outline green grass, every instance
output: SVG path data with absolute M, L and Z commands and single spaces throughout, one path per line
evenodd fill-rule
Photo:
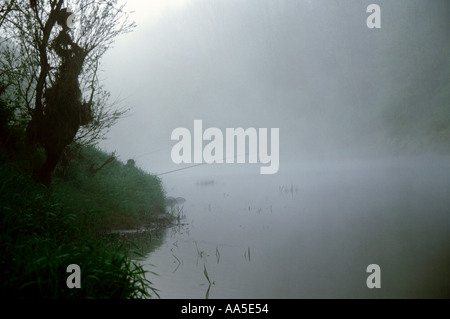
M 69 164 L 68 175 L 61 179 L 56 170 L 51 189 L 35 184 L 27 175 L 19 171 L 14 163 L 8 162 L 3 156 L 0 160 L 0 280 L 2 297 L 11 298 L 137 298 L 150 297 L 151 292 L 157 293 L 151 283 L 145 279 L 145 272 L 141 266 L 132 261 L 125 250 L 118 248 L 120 244 L 103 235 L 107 231 L 112 228 L 138 227 L 149 223 L 169 220 L 165 212 L 165 195 L 159 180 L 137 168 L 115 160 L 93 175 L 89 171 L 89 166 L 99 167 L 109 155 L 92 148 L 87 148 L 82 150 L 77 158 Z M 66 270 L 69 264 L 78 264 L 81 269 L 81 289 L 69 289 L 66 284 L 66 279 L 70 275 Z
M 52 189 L 54 197 L 67 208 L 80 214 L 97 215 L 101 218 L 104 228 L 113 229 L 134 228 L 166 218 L 165 209 L 165 194 L 161 185 L 161 181 L 156 177 L 147 173 L 136 167 L 124 164 L 116 159 L 94 174 L 89 173 L 89 167 L 100 167 L 110 155 L 91 147 L 81 149 L 76 159 L 70 162 L 66 178 L 54 178 Z M 62 168 L 57 168 L 55 176 Z

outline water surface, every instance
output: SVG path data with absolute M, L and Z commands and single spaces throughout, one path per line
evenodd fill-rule
M 207 165 L 164 176 L 163 181 L 169 196 L 186 198 L 179 211 L 185 216 L 180 225 L 159 232 L 160 245 L 143 259 L 144 268 L 159 275 L 148 273 L 148 278 L 158 290 L 161 298 L 411 298 L 450 298 L 450 158 L 419 157 L 390 159 L 304 162 L 286 167 L 275 175 L 259 175 L 259 168 L 235 165 Z M 367 268 L 371 263 L 381 266 L 381 289 L 370 289 L 366 286 Z

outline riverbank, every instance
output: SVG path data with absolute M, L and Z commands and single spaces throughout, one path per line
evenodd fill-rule
M 141 298 L 150 297 L 149 292 L 154 291 L 152 283 L 145 279 L 145 272 L 140 265 L 133 262 L 117 243 L 103 235 L 115 229 L 135 229 L 157 224 L 163 227 L 171 222 L 172 218 L 165 210 L 165 194 L 159 179 L 141 170 L 131 163 L 125 164 L 116 159 L 108 160 L 111 156 L 97 149 L 91 147 L 79 149 L 68 164 L 64 166 L 60 165 L 56 171 L 50 189 L 34 183 L 18 162 L 2 154 L 0 161 L 0 255 L 1 296 L 7 298 L 124 298 Z M 78 264 L 81 270 L 81 289 L 68 289 L 66 282 L 68 276 L 67 265 Z

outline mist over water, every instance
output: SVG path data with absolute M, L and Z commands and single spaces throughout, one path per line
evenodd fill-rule
M 175 143 L 170 138 L 173 131 L 181 127 L 193 130 L 194 120 L 202 120 L 204 128 L 215 127 L 225 132 L 226 128 L 280 128 L 280 161 L 294 164 L 297 160 L 341 157 L 356 158 L 449 151 L 448 83 L 450 78 L 449 20 L 450 8 L 446 0 L 427 1 L 417 0 L 398 2 L 381 0 L 381 29 L 368 29 L 366 7 L 374 1 L 268 1 L 264 0 L 228 1 L 167 1 L 167 8 L 155 17 L 163 5 L 155 6 L 155 1 L 128 1 L 130 10 L 136 10 L 137 30 L 120 38 L 104 60 L 105 84 L 115 97 L 131 108 L 131 112 L 111 129 L 108 140 L 102 142 L 101 146 L 111 151 L 116 150 L 123 160 L 134 158 L 141 167 L 149 172 L 160 173 L 179 168 L 171 159 L 171 149 Z
M 108 74 L 107 85 L 114 93 L 121 94 L 132 107 L 132 113 L 112 129 L 108 139 L 100 146 L 117 152 L 122 159 L 134 158 L 139 167 L 151 173 L 160 174 L 183 168 L 187 169 L 160 175 L 168 196 L 185 198 L 186 202 L 176 208 L 185 217 L 180 224 L 159 234 L 158 246 L 142 262 L 148 270 L 156 272 L 160 276 L 148 275 L 163 298 L 373 298 L 450 297 L 450 235 L 450 117 L 448 84 L 450 79 L 450 6 L 447 1 L 359 1 L 275 1 L 257 0 L 169 1 L 166 9 L 149 2 L 129 1 L 137 12 L 138 30 L 120 40 L 105 64 Z M 279 171 L 273 175 L 260 175 L 260 165 L 218 164 L 191 167 L 173 164 L 171 133 L 181 127 L 193 131 L 194 120 L 201 120 L 205 128 L 279 128 Z M 381 6 L 381 29 L 367 29 L 367 6 L 373 2 Z M 370 263 L 381 267 L 381 289 L 369 289 L 366 283 Z
M 302 163 L 275 176 L 260 176 L 249 168 L 212 165 L 196 172 L 192 170 L 162 178 L 170 196 L 184 196 L 183 212 L 186 216 L 181 227 L 174 227 L 166 232 L 163 244 L 141 262 L 160 276 L 148 276 L 159 290 L 162 298 L 286 298 L 410 298 L 449 297 L 449 276 L 450 256 L 449 251 L 450 163 L 449 158 L 422 157 L 355 161 L 345 161 Z M 378 264 L 381 269 L 381 289 L 368 289 L 366 267 L 371 264 Z M 204 266 L 212 283 L 210 287 L 204 273 Z

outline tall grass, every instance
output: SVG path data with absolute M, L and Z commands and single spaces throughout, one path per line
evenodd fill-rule
M 136 167 L 124 164 L 116 159 L 94 174 L 90 173 L 90 167 L 99 167 L 107 159 L 109 155 L 92 147 L 82 148 L 75 160 L 71 161 L 68 170 L 69 174 L 64 178 L 54 178 L 53 189 L 54 196 L 67 207 L 80 213 L 89 213 L 89 215 L 99 215 L 106 229 L 138 227 L 144 223 L 150 223 L 156 220 L 167 217 L 165 213 L 165 195 L 160 181 L 156 176 L 150 175 Z M 58 169 L 56 172 L 58 177 Z
M 141 298 L 150 297 L 150 292 L 155 290 L 145 276 L 143 268 L 128 257 L 126 252 L 117 248 L 117 244 L 102 238 L 101 234 L 106 228 L 105 224 L 120 224 L 121 219 L 131 223 L 148 221 L 157 216 L 163 216 L 165 198 L 159 180 L 134 167 L 128 167 L 116 160 L 94 175 L 90 175 L 86 167 L 90 161 L 101 161 L 105 154 L 93 149 L 85 150 L 82 158 L 72 163 L 69 172 L 69 178 L 55 178 L 51 191 L 36 184 L 26 176 L 16 170 L 2 158 L 0 164 L 0 271 L 1 298 Z M 66 279 L 70 274 L 66 270 L 69 264 L 78 264 L 81 269 L 81 288 L 68 289 Z

